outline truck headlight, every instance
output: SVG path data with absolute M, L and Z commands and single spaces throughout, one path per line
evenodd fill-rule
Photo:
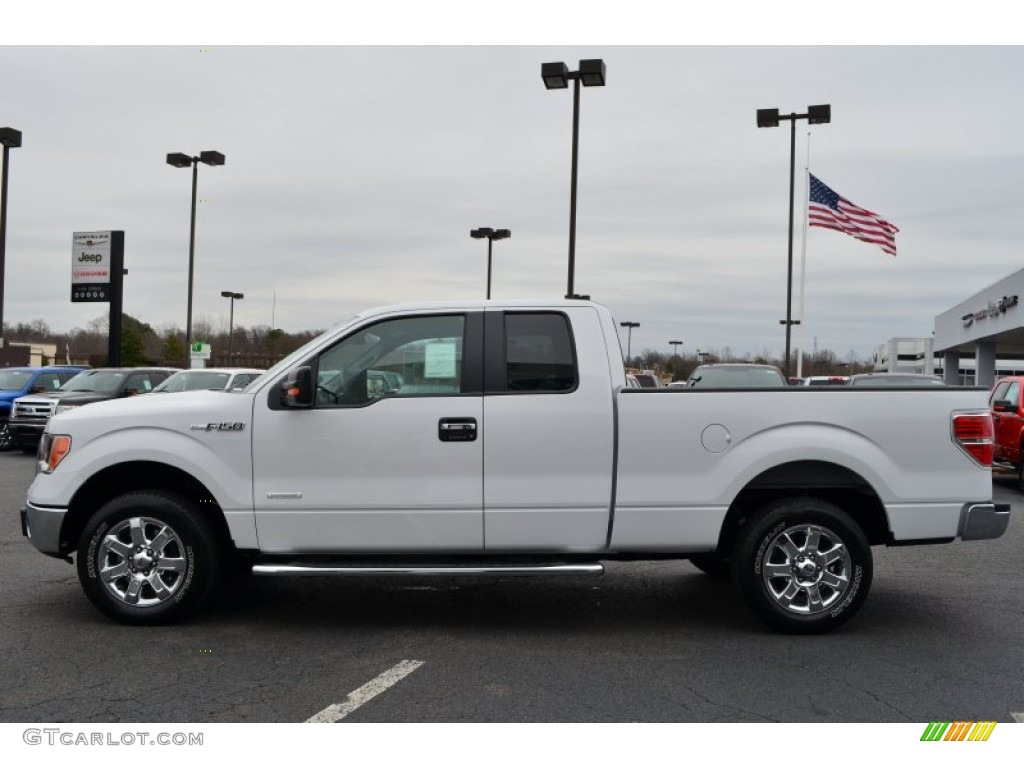
M 67 412 L 79 407 L 78 405 L 61 405 L 57 404 L 55 411 L 55 415 Z
M 37 456 L 38 461 L 37 470 L 45 474 L 51 474 L 71 450 L 71 436 L 63 435 L 44 433 L 41 438 Z

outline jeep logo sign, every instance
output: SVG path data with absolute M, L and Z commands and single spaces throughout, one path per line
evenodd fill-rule
M 111 232 L 73 232 L 71 292 L 73 301 L 101 301 L 105 302 L 110 300 L 111 267 Z

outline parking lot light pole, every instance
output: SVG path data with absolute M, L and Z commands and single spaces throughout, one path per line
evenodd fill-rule
M 233 307 L 235 299 L 240 300 L 244 298 L 244 294 L 230 291 L 222 291 L 221 296 L 230 299 L 229 331 L 228 346 L 228 359 L 230 365 L 232 353 L 233 325 Z
M 3 334 L 4 285 L 5 265 L 7 198 L 8 183 L 9 149 L 22 146 L 22 135 L 20 131 L 8 127 L 0 128 L 0 143 L 3 147 L 2 158 L 3 165 L 0 180 L 0 350 L 6 345 Z
M 195 235 L 196 221 L 197 176 L 198 164 L 201 162 L 210 166 L 219 166 L 225 164 L 225 156 L 217 151 L 202 151 L 199 156 L 192 156 L 182 153 L 169 153 L 166 157 L 167 164 L 179 168 L 192 167 L 192 185 L 188 280 L 188 293 L 186 327 L 186 350 L 191 350 L 192 332 L 192 315 Z
M 673 355 L 675 358 L 679 358 L 678 348 L 683 345 L 684 342 L 680 340 L 671 340 L 668 342 L 673 348 Z M 675 373 L 675 369 L 673 367 L 673 373 Z
M 471 230 L 470 236 L 476 239 L 486 238 L 488 242 L 487 280 L 486 289 L 486 297 L 489 301 L 491 297 L 492 257 L 492 249 L 493 241 L 502 239 L 509 238 L 511 233 L 509 229 L 495 229 L 487 227 L 483 227 Z
M 565 62 L 546 63 L 542 64 L 542 79 L 547 90 L 566 89 L 571 79 L 574 83 L 571 174 L 570 217 L 567 299 L 580 298 L 574 290 L 577 191 L 580 86 L 604 86 L 606 82 L 606 64 L 600 59 L 580 60 L 578 70 L 570 72 Z
M 627 328 L 627 348 L 626 365 L 628 367 L 631 356 L 631 333 L 633 328 L 640 327 L 640 322 L 624 321 L 620 322 L 620 326 Z
M 781 116 L 778 109 L 757 109 L 757 127 L 778 127 L 780 120 L 787 120 L 791 122 L 791 138 L 788 233 L 787 284 L 786 319 L 778 321 L 786 326 L 785 345 L 785 373 L 788 381 L 791 373 L 791 328 L 800 322 L 792 320 L 792 287 L 793 253 L 794 196 L 795 178 L 795 138 L 796 120 L 807 119 L 808 124 L 823 124 L 831 122 L 831 106 L 827 104 L 808 107 L 807 113 L 803 114 L 792 113 Z

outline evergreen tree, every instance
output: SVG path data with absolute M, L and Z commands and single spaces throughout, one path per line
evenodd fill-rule
M 170 365 L 177 365 L 184 366 L 186 361 L 186 355 L 183 343 L 180 338 L 175 332 L 167 335 L 163 343 L 162 350 L 162 355 L 164 362 Z

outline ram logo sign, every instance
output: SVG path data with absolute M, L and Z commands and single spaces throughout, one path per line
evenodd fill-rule
M 998 722 L 993 721 L 971 722 L 962 721 L 951 722 L 930 722 L 924 732 L 920 740 L 925 741 L 987 741 Z

